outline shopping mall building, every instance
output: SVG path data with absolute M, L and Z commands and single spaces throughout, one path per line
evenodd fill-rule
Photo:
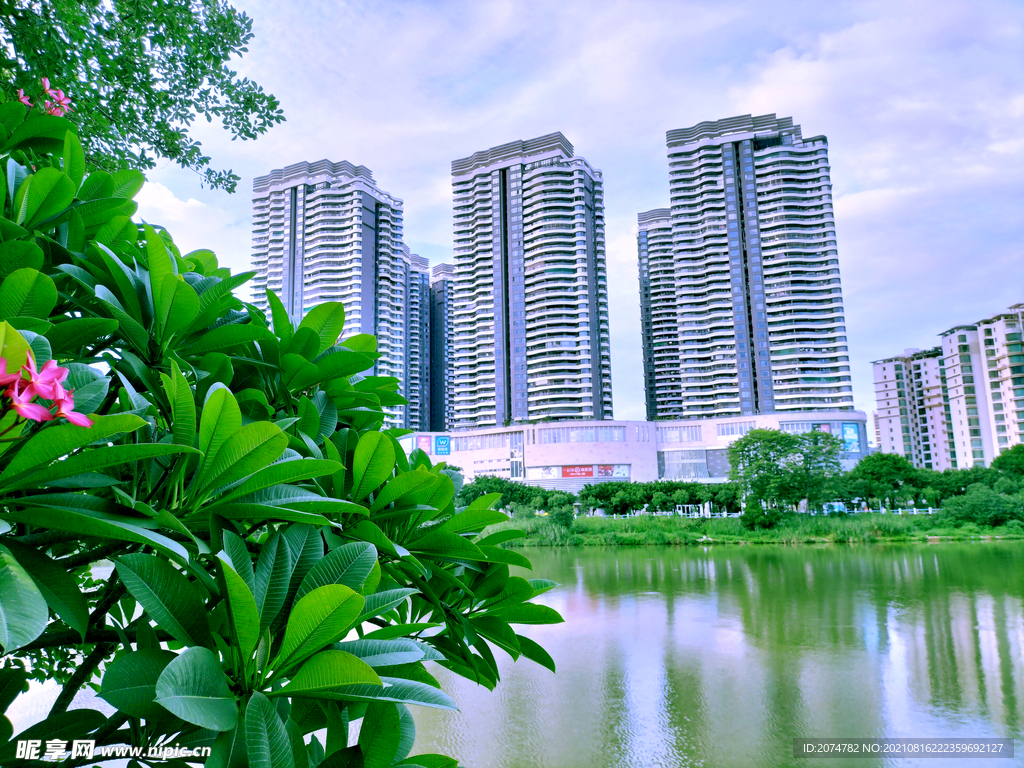
M 544 422 L 450 433 L 414 432 L 399 440 L 408 451 L 418 447 L 429 454 L 434 462 L 442 460 L 461 468 L 467 482 L 481 475 L 496 476 L 546 488 L 575 492 L 589 483 L 626 480 L 648 482 L 661 479 L 711 483 L 726 482 L 729 471 L 728 448 L 731 442 L 753 429 L 774 429 L 795 434 L 821 429 L 837 436 L 845 442 L 844 469 L 849 469 L 868 452 L 865 413 L 845 410 L 770 414 L 698 420 L 656 421 L 578 421 Z

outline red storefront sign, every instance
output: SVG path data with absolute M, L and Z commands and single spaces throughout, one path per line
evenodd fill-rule
M 585 478 L 594 476 L 594 469 L 593 465 L 575 465 L 573 466 L 562 466 L 562 478 Z

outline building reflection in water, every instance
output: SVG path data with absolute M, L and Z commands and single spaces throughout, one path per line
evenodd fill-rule
M 964 544 L 792 547 L 630 548 L 530 551 L 536 575 L 557 580 L 563 585 L 540 599 L 563 613 L 566 624 L 519 630 L 546 646 L 558 665 L 557 676 L 525 660 L 515 664 L 504 656 L 501 683 L 493 693 L 439 669 L 438 677 L 463 708 L 458 714 L 417 708 L 418 752 L 442 752 L 456 756 L 467 766 L 570 768 L 672 766 L 793 765 L 793 737 L 1021 737 L 1024 726 L 1024 549 L 1022 542 Z M 884 765 L 881 760 L 817 760 L 807 765 Z

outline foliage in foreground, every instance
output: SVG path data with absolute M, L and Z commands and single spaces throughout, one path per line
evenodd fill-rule
M 108 745 L 213 747 L 206 765 L 235 768 L 456 766 L 451 757 L 410 755 L 416 734 L 408 705 L 455 708 L 424 663 L 433 662 L 492 689 L 499 679 L 493 648 L 554 668 L 548 653 L 512 627 L 562 621 L 555 610 L 529 601 L 555 584 L 510 576 L 509 565 L 530 566 L 527 558 L 499 546 L 522 532 L 479 537 L 485 527 L 508 518 L 492 509 L 496 495 L 456 507 L 461 477 L 417 451 L 407 458 L 396 442 L 399 431 L 382 429 L 383 406 L 401 403 L 395 379 L 372 375 L 377 341 L 361 334 L 338 341 L 345 322 L 340 303 L 320 304 L 295 328 L 272 293 L 272 322 L 231 293 L 252 275 L 231 275 L 208 250 L 181 255 L 167 232 L 131 221 L 143 176 L 137 171 L 86 173 L 85 156 L 69 122 L 9 103 L 0 108 L 6 132 L 0 144 L 0 353 L 4 376 L 14 376 L 0 420 L 0 713 L 17 707 L 28 680 L 55 679 L 62 688 L 46 719 L 15 736 L 8 718 L 0 716 L 0 766 L 48 765 L 16 751 L 18 741 L 65 739 Z M 20 371 L 28 358 L 41 371 L 51 360 L 51 391 L 63 369 L 77 409 L 91 416 L 91 427 L 47 419 L 38 411 L 15 410 L 13 396 L 33 385 Z M 68 709 L 76 693 L 87 685 L 118 711 L 110 719 L 93 709 Z M 137 765 L 184 766 L 187 760 L 140 760 Z M 361 717 L 357 746 L 348 747 L 350 725 Z M 61 766 L 95 765 L 87 756 L 71 756 Z

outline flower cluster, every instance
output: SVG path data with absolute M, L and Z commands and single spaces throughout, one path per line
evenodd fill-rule
M 41 81 L 43 89 L 38 98 L 45 98 L 43 109 L 45 114 L 63 117 L 70 111 L 70 98 L 60 89 L 55 89 L 50 86 L 49 78 L 45 77 Z M 18 101 L 30 108 L 34 106 L 22 88 L 18 90 Z
M 62 383 L 67 379 L 68 369 L 59 366 L 52 360 L 45 363 L 41 370 L 37 368 L 33 356 L 29 352 L 26 364 L 13 373 L 7 373 L 7 364 L 4 358 L 0 356 L 0 386 L 7 386 L 4 394 L 10 401 L 10 407 L 22 418 L 39 422 L 53 420 L 57 417 L 63 417 L 73 424 L 84 427 L 91 427 L 94 423 L 86 415 L 74 412 L 73 390 L 65 390 Z M 53 401 L 56 411 L 52 410 L 33 402 L 37 397 Z

